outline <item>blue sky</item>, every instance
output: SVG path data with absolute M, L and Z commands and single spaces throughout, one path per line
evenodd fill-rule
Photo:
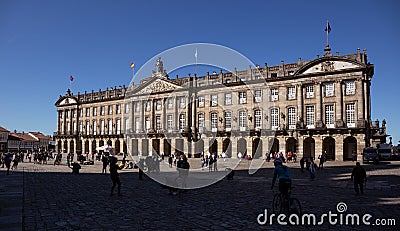
M 134 60 L 138 68 L 155 55 L 165 50 L 179 45 L 202 42 L 219 44 L 237 50 L 255 63 L 277 65 L 283 60 L 287 63 L 296 62 L 299 56 L 304 60 L 315 59 L 317 54 L 322 54 L 325 43 L 325 23 L 328 18 L 332 29 L 329 38 L 332 51 L 342 54 L 356 53 L 357 48 L 367 49 L 369 61 L 375 65 L 375 74 L 371 84 L 372 106 L 372 119 L 386 120 L 395 144 L 400 140 L 400 107 L 396 106 L 399 89 L 398 65 L 400 22 L 398 11 L 400 4 L 396 1 L 201 1 L 111 1 L 99 0 L 39 1 L 0 0 L 0 70 L 1 90 L 0 125 L 10 130 L 41 131 L 46 134 L 56 131 L 56 109 L 54 105 L 60 94 L 64 95 L 69 85 L 69 75 L 75 76 L 72 88 L 74 93 L 102 89 L 113 86 L 129 85 L 131 78 L 131 70 L 128 65 Z

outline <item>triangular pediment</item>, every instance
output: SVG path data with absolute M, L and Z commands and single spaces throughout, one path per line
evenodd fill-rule
M 166 92 L 173 91 L 178 89 L 182 87 L 178 85 L 162 79 L 157 79 L 159 78 L 156 79 L 148 82 L 146 87 L 145 86 L 134 94 L 148 94 Z
M 332 58 L 330 59 L 319 59 L 309 63 L 303 67 L 298 71 L 298 74 L 308 74 L 319 73 L 337 71 L 352 69 L 361 68 L 365 66 L 357 61 L 341 59 L 336 59 Z

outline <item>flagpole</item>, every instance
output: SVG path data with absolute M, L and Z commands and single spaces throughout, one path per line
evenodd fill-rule
M 329 23 L 327 19 L 326 22 L 326 44 L 328 47 L 329 43 L 329 38 L 328 40 L 329 32 L 329 28 L 328 30 Z
M 197 49 L 196 47 L 195 57 L 196 61 L 195 59 L 195 73 L 197 76 L 197 70 L 198 56 Z

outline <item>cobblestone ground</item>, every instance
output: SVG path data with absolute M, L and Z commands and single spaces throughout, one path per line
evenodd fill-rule
M 272 197 L 277 191 L 277 186 L 272 192 L 270 188 L 272 177 L 272 163 L 264 163 L 263 168 L 251 176 L 246 169 L 249 164 L 244 160 L 237 168 L 234 179 L 230 181 L 225 179 L 208 187 L 187 191 L 176 196 L 168 195 L 168 191 L 146 176 L 143 181 L 139 181 L 137 170 L 120 170 L 123 196 L 110 196 L 111 181 L 109 175 L 101 175 L 101 164 L 97 163 L 93 166 L 82 166 L 80 175 L 73 175 L 67 166 L 37 165 L 30 163 L 20 163 L 19 172 L 24 166 L 23 226 L 25 230 L 218 230 L 362 230 L 397 230 L 400 220 L 400 163 L 396 162 L 373 165 L 365 165 L 369 179 L 365 195 L 355 196 L 350 176 L 354 162 L 328 162 L 323 170 L 317 171 L 316 180 L 310 181 L 308 173 L 301 173 L 298 164 L 289 163 L 293 179 L 294 190 L 292 196 L 298 198 L 301 202 L 303 213 L 314 213 L 318 219 L 322 214 L 330 212 L 340 214 L 336 207 L 339 202 L 345 203 L 348 209 L 341 214 L 371 214 L 370 222 L 374 223 L 376 218 L 394 218 L 397 226 L 381 226 L 373 225 L 367 226 L 345 225 L 330 225 L 326 217 L 323 226 L 311 225 L 296 226 L 290 225 L 284 226 L 277 224 L 276 218 L 272 224 L 259 225 L 256 218 L 267 209 L 268 214 L 272 213 Z M 1 176 L 4 183 L 5 174 L 2 168 Z M 197 160 L 192 160 L 191 166 L 197 165 Z M 12 173 L 17 176 L 22 173 Z

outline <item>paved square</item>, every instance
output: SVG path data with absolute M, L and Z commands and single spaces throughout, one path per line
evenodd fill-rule
M 40 165 L 31 163 L 21 163 L 18 170 L 7 176 L 2 168 L 0 174 L 0 229 L 5 230 L 171 230 L 319 230 L 396 230 L 394 226 L 372 226 L 330 225 L 327 218 L 322 226 L 308 226 L 278 225 L 276 218 L 272 224 L 259 225 L 256 218 L 267 209 L 269 214 L 272 213 L 272 198 L 278 189 L 270 190 L 273 163 L 264 163 L 262 168 L 250 177 L 247 170 L 248 162 L 244 159 L 236 169 L 234 179 L 230 181 L 225 179 L 217 183 L 201 189 L 189 190 L 176 196 L 168 195 L 168 191 L 145 175 L 144 181 L 139 181 L 137 170 L 120 170 L 123 196 L 110 196 L 111 180 L 109 175 L 101 175 L 101 163 L 97 162 L 92 166 L 83 165 L 79 175 L 73 175 L 67 166 Z M 318 217 L 330 211 L 337 213 L 337 203 L 342 202 L 347 205 L 347 213 L 363 215 L 367 213 L 373 215 L 369 221 L 374 222 L 376 218 L 394 218 L 397 225 L 400 221 L 400 163 L 396 162 L 373 165 L 364 165 L 367 171 L 368 179 L 365 195 L 355 196 L 350 176 L 354 162 L 327 162 L 324 170 L 317 171 L 315 180 L 311 181 L 307 172 L 300 173 L 299 164 L 289 163 L 295 188 L 292 195 L 300 200 L 303 213 L 313 213 Z M 199 160 L 190 159 L 192 168 L 200 165 Z

